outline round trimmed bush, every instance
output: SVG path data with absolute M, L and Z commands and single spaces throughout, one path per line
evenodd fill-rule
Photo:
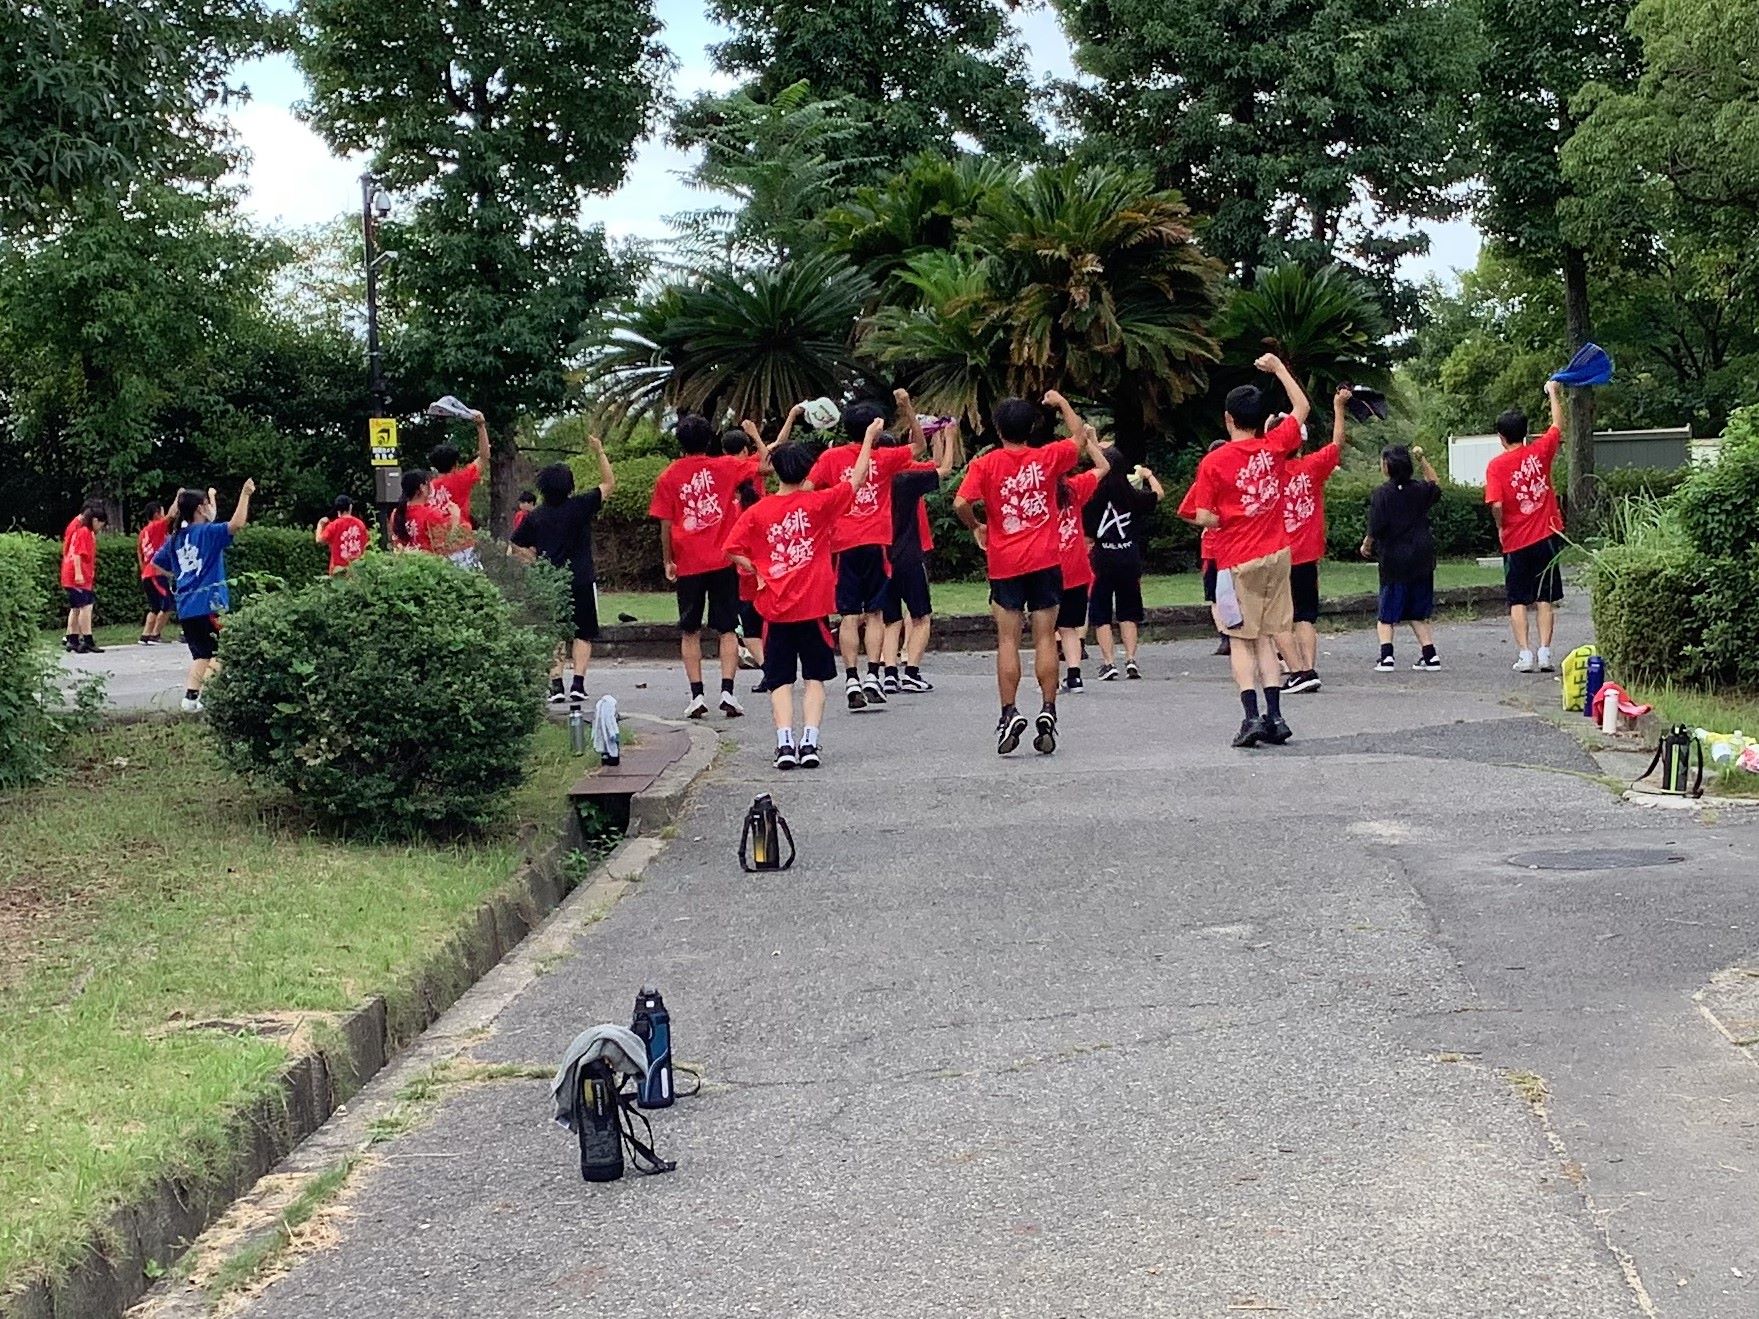
M 488 823 L 523 776 L 529 744 L 541 718 L 541 691 L 549 641 L 514 621 L 509 604 L 489 581 L 433 555 L 371 555 L 343 574 L 261 600 L 227 621 L 220 645 L 221 667 L 204 694 L 226 761 L 241 772 L 288 789 L 313 814 L 350 832 L 408 834 L 426 828 L 469 828 Z

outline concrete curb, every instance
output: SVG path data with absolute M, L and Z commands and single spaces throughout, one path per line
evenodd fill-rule
M 573 812 L 564 812 L 559 839 L 520 866 L 503 889 L 482 904 L 413 978 L 397 1008 L 376 994 L 340 1016 L 317 1018 L 325 1028 L 316 1051 L 291 1059 L 268 1095 L 236 1114 L 229 1126 L 232 1164 L 197 1177 L 162 1176 L 144 1196 L 117 1208 L 92 1240 L 83 1259 L 57 1281 L 33 1282 L 0 1298 L 0 1319 L 117 1319 L 154 1284 L 147 1271 L 170 1267 L 200 1234 L 327 1121 L 469 990 L 491 973 L 561 906 L 605 899 L 605 883 L 616 885 L 611 901 L 628 885 L 633 854 L 645 861 L 659 847 L 655 839 L 626 840 L 598 870 L 593 882 L 573 891 L 562 862 L 582 842 Z M 632 800 L 630 833 L 656 833 L 681 813 L 688 791 L 717 754 L 718 740 L 710 730 L 689 724 L 690 747 L 648 791 Z
M 678 629 L 672 624 L 635 623 L 604 626 L 594 644 L 596 656 L 608 659 L 654 659 L 675 657 L 678 647 Z M 1211 636 L 1214 630 L 1208 605 L 1155 606 L 1147 610 L 1142 632 L 1144 641 L 1164 641 Z M 994 624 L 987 615 L 936 615 L 931 649 L 942 651 L 970 651 L 994 649 Z M 1506 605 L 1501 586 L 1468 586 L 1437 590 L 1434 601 L 1438 610 L 1482 610 L 1490 606 L 1500 612 Z M 1321 622 L 1346 623 L 1373 622 L 1378 612 L 1378 597 L 1368 593 L 1321 601 Z M 716 634 L 705 630 L 702 643 L 711 653 L 716 642 Z

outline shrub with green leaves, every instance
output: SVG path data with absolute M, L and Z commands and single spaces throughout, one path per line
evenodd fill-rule
M 1696 548 L 1705 555 L 1722 556 L 1750 553 L 1759 543 L 1759 444 L 1743 444 L 1725 450 L 1715 464 L 1695 470 L 1678 491 L 1673 502 L 1681 526 Z
M 101 698 L 101 686 L 92 682 L 79 687 L 71 706 L 59 686 L 60 669 L 44 639 L 40 624 L 51 598 L 45 583 L 45 561 L 60 563 L 53 541 L 26 534 L 0 534 L 0 788 L 10 789 L 45 778 L 54 765 L 56 755 L 70 734 L 89 720 Z
M 371 555 L 343 574 L 262 599 L 229 619 L 221 640 L 222 667 L 203 693 L 226 760 L 242 773 L 287 789 L 314 816 L 349 832 L 392 835 L 478 827 L 492 820 L 523 775 L 528 747 L 541 716 L 541 691 L 551 638 L 515 623 L 513 609 L 493 583 L 433 555 Z

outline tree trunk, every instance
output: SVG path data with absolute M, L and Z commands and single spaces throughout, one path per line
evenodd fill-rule
M 1593 440 L 1594 406 L 1592 391 L 1588 389 L 1569 389 L 1567 393 L 1566 434 L 1565 449 L 1569 459 L 1568 487 L 1566 492 L 1569 527 L 1574 533 L 1583 529 L 1593 520 L 1596 495 Z M 1572 352 L 1591 339 L 1591 327 L 1586 256 L 1580 248 L 1566 245 L 1563 254 L 1563 268 L 1567 335 Z
M 519 487 L 517 432 L 517 419 L 509 421 L 499 433 L 491 432 L 489 480 L 490 526 L 493 536 L 505 540 L 511 533 L 512 520 L 517 504 L 517 491 Z

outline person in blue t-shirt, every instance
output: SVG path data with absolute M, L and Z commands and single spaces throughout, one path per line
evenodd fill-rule
M 186 714 L 202 712 L 201 689 L 215 662 L 221 617 L 230 607 L 224 552 L 238 530 L 246 526 L 255 481 L 246 479 L 231 518 L 226 523 L 215 523 L 215 492 L 183 488 L 177 497 L 168 538 L 151 561 L 154 569 L 174 583 L 178 619 L 192 658 L 181 707 Z

